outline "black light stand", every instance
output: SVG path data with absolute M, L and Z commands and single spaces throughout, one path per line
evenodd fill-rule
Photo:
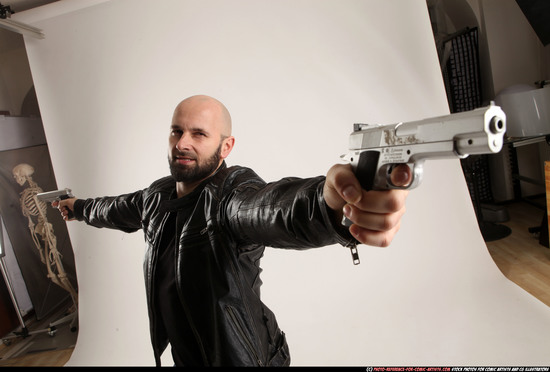
M 479 227 L 485 242 L 489 242 L 505 238 L 513 232 L 509 227 L 486 220 L 483 214 L 483 211 L 480 192 L 478 183 L 483 176 L 482 172 L 477 173 L 480 167 L 478 163 L 480 156 L 469 156 L 469 157 L 461 160 L 461 163 L 463 170 L 469 189 Z
M 9 278 L 7 269 L 4 261 L 5 255 L 5 248 L 3 234 L 3 224 L 1 214 L 0 217 L 0 270 L 3 276 L 11 298 L 13 304 L 17 314 L 21 327 L 21 331 L 15 331 L 10 335 L 3 338 L 3 343 L 7 345 L 11 345 L 11 340 L 20 337 L 25 338 L 38 333 L 45 333 L 47 332 L 50 336 L 54 336 L 56 332 L 55 326 L 51 326 L 45 329 L 38 330 L 34 331 L 29 331 L 25 324 L 16 298 L 14 292 L 11 282 Z

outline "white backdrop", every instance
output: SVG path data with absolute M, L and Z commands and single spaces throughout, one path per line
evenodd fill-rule
M 25 39 L 52 160 L 60 187 L 70 187 L 78 197 L 114 195 L 146 187 L 155 179 L 169 173 L 166 159 L 168 129 L 173 109 L 182 98 L 199 93 L 214 96 L 226 104 L 233 116 L 236 146 L 227 163 L 250 166 L 269 182 L 284 176 L 314 176 L 325 173 L 346 150 L 353 122 L 390 123 L 447 114 L 448 110 L 425 0 L 232 0 L 116 0 L 65 0 L 15 16 L 44 30 L 45 40 Z M 361 265 L 354 267 L 348 250 L 337 246 L 302 252 L 268 249 L 263 260 L 264 300 L 274 310 L 289 342 L 294 365 L 550 365 L 550 309 L 505 278 L 492 261 L 480 234 L 458 160 L 427 162 L 423 184 L 411 193 L 402 229 L 389 249 L 360 246 Z M 80 329 L 78 341 L 69 365 L 152 365 L 142 271 L 144 243 L 141 232 L 133 234 L 95 229 L 75 222 L 68 225 L 74 248 L 80 293 Z M 168 351 L 162 359 L 168 366 L 171 362 Z

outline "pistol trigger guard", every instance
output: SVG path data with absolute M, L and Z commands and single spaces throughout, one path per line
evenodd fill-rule
M 415 163 L 407 163 L 407 164 L 411 170 L 411 174 L 412 178 L 410 182 L 407 186 L 402 187 L 402 189 L 406 189 L 408 190 L 416 188 L 421 182 L 423 177 L 423 167 L 424 163 L 422 162 L 419 162 Z
M 423 176 L 423 164 L 424 166 L 423 160 L 422 162 L 412 163 L 412 169 L 410 163 L 409 166 L 412 171 L 412 178 L 410 183 L 407 187 L 407 189 L 411 189 L 415 188 L 421 183 Z

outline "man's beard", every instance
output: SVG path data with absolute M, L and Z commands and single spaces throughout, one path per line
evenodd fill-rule
M 221 157 L 221 143 L 216 152 L 201 165 L 196 161 L 194 167 L 182 166 L 177 163 L 175 157 L 171 160 L 169 158 L 169 164 L 171 173 L 176 182 L 186 182 L 190 183 L 203 180 L 212 174 L 218 167 Z

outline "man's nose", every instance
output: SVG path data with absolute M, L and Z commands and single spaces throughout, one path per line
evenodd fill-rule
M 177 143 L 176 144 L 176 149 L 180 151 L 183 151 L 188 150 L 191 148 L 191 144 L 190 140 L 191 140 L 190 136 L 184 133 L 179 139 Z

